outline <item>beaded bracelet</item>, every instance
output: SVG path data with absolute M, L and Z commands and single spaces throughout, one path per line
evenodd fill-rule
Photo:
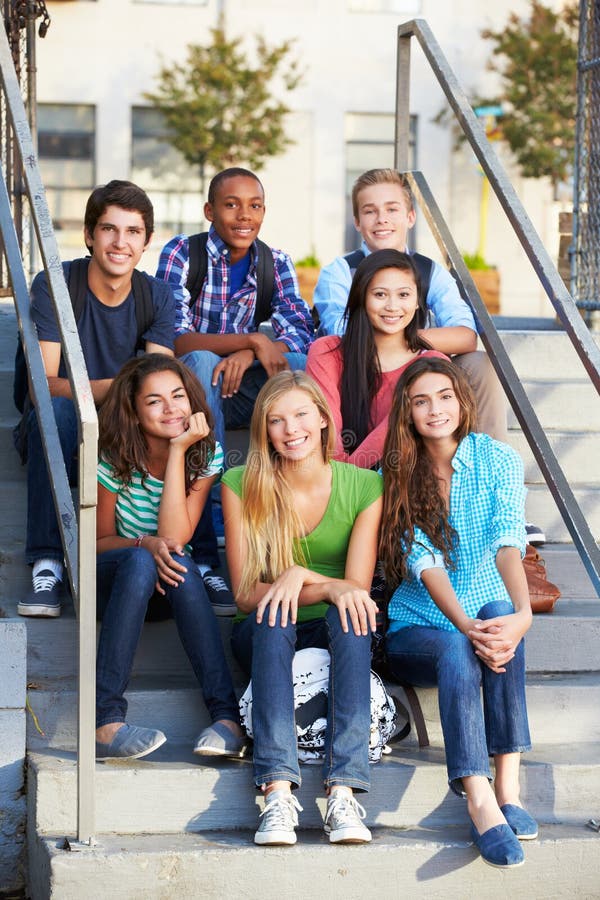
M 142 543 L 143 540 L 146 535 L 140 535 L 135 538 L 134 545 L 137 548 L 141 547 Z

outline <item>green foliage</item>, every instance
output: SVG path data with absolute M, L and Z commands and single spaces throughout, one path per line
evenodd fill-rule
M 272 83 L 275 79 L 285 91 L 292 91 L 302 78 L 296 58 L 291 58 L 292 41 L 285 41 L 275 46 L 269 46 L 260 35 L 256 39 L 256 64 L 251 66 L 241 46 L 241 38 L 228 40 L 222 28 L 211 29 L 212 41 L 206 46 L 188 44 L 186 61 L 179 63 L 171 63 L 160 70 L 157 89 L 143 95 L 163 116 L 170 133 L 168 139 L 190 164 L 198 166 L 203 181 L 206 169 L 218 170 L 235 164 L 260 170 L 267 158 L 281 153 L 293 141 L 285 135 L 284 120 L 290 108 L 272 95 Z
M 483 30 L 481 36 L 492 41 L 494 46 L 490 68 L 500 74 L 502 81 L 502 95 L 494 99 L 502 105 L 506 113 L 499 122 L 504 136 L 514 153 L 523 175 L 536 178 L 547 176 L 555 183 L 566 180 L 572 165 L 575 135 L 578 16 L 578 2 L 569 0 L 558 13 L 536 0 L 532 0 L 529 18 L 522 19 L 512 12 L 505 27 L 499 31 Z
M 320 261 L 313 251 L 311 253 L 304 257 L 294 262 L 296 268 L 300 267 L 315 268 L 320 268 L 321 266 Z
M 495 267 L 487 263 L 483 257 L 478 253 L 473 253 L 473 254 L 462 252 L 463 259 L 467 268 L 472 271 L 479 270 L 489 270 L 495 268 Z

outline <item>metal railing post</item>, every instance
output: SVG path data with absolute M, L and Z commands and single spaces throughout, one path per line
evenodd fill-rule
M 36 407 L 42 430 L 47 465 L 56 506 L 67 566 L 79 621 L 79 667 L 77 835 L 81 842 L 92 844 L 94 832 L 95 716 L 95 644 L 96 630 L 95 587 L 95 525 L 97 436 L 98 432 L 96 410 L 46 199 L 29 126 L 5 30 L 0 27 L 0 74 L 6 99 L 7 115 L 12 127 L 22 166 L 30 209 L 61 337 L 61 351 L 66 365 L 78 422 L 79 452 L 79 516 L 77 541 L 73 540 L 73 517 L 68 521 L 60 506 L 61 483 L 55 483 L 57 462 L 63 460 L 36 332 L 29 311 L 29 299 L 20 253 L 11 251 L 11 276 Z M 6 189 L 0 198 L 3 233 L 11 239 L 14 228 L 10 215 L 10 203 Z M 70 495 L 65 473 L 66 492 Z
M 409 167 L 410 127 L 410 71 L 411 49 L 411 37 L 398 34 L 396 86 L 396 110 L 395 133 L 395 168 L 400 171 L 406 171 Z
M 600 394 L 600 351 L 582 320 L 575 304 L 526 213 L 465 95 L 426 22 L 422 20 L 412 20 L 398 27 L 398 73 L 406 64 L 405 42 L 416 37 L 461 127 L 570 339 L 594 387 Z M 440 248 L 452 266 L 465 296 L 471 304 L 480 329 L 483 342 L 558 508 L 597 592 L 600 597 L 600 551 L 582 512 L 530 403 L 460 254 L 420 173 L 407 173 L 426 211 L 427 219 Z M 403 91 L 398 96 L 396 135 L 401 135 L 409 100 Z M 403 158 L 397 148 L 398 159 Z

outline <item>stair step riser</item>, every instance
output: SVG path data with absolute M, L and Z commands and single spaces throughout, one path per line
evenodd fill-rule
M 501 332 L 502 342 L 509 355 L 513 365 L 522 380 L 533 379 L 555 380 L 560 382 L 576 378 L 584 380 L 587 376 L 582 364 L 567 335 L 559 332 Z M 593 335 L 596 345 L 600 346 L 600 334 L 596 333 Z
M 154 900 L 229 897 L 268 900 L 306 896 L 326 896 L 331 900 L 365 900 L 384 897 L 406 897 L 412 900 L 458 900 L 481 897 L 497 900 L 506 896 L 508 885 L 513 896 L 539 900 L 550 897 L 589 898 L 598 896 L 598 835 L 572 829 L 548 829 L 548 836 L 525 846 L 526 864 L 506 873 L 492 871 L 480 858 L 464 827 L 453 832 L 429 830 L 390 835 L 376 831 L 371 845 L 331 846 L 325 836 L 299 833 L 296 847 L 262 848 L 252 845 L 252 833 L 218 835 L 145 838 L 138 840 L 113 838 L 107 845 L 72 853 L 57 850 L 55 839 L 31 841 L 30 870 L 36 874 L 32 892 L 36 899 L 80 900 L 89 895 L 90 884 L 102 885 L 102 896 Z
M 598 432 L 600 428 L 600 396 L 589 381 L 574 382 L 546 381 L 523 381 L 523 387 L 538 418 L 544 428 L 549 429 Z M 508 414 L 509 428 L 519 428 L 519 424 L 511 408 Z
M 561 744 L 566 740 L 600 743 L 600 685 L 592 683 L 590 678 L 590 684 L 571 686 L 551 680 L 548 684 L 535 683 L 527 685 L 527 698 L 530 728 L 534 745 Z M 127 694 L 129 703 L 127 718 L 132 724 L 158 728 L 164 731 L 170 741 L 176 744 L 192 745 L 198 734 L 209 722 L 200 690 L 175 690 L 133 691 Z M 32 719 L 28 723 L 28 748 L 42 750 L 48 747 L 74 750 L 76 746 L 76 699 L 74 693 L 30 692 L 30 704 L 46 737 L 40 737 L 36 731 Z M 417 690 L 432 742 L 442 744 L 442 736 L 439 718 L 437 689 Z M 396 688 L 399 696 L 403 695 L 402 689 Z
M 222 829 L 251 829 L 256 827 L 261 804 L 253 787 L 251 762 L 235 762 L 212 766 L 193 765 L 167 768 L 149 761 L 144 763 L 101 764 L 96 767 L 96 828 L 99 833 L 158 833 L 203 832 Z M 387 828 L 438 827 L 463 824 L 466 820 L 465 802 L 448 789 L 446 770 L 441 750 L 413 751 L 406 756 L 400 751 L 371 768 L 371 790 L 362 798 L 367 814 L 367 825 Z M 542 824 L 580 820 L 597 815 L 597 799 L 600 788 L 600 764 L 565 765 L 527 761 L 525 755 L 522 770 L 522 798 L 530 811 Z M 37 830 L 41 833 L 72 833 L 75 829 L 75 766 L 66 761 L 60 770 L 40 769 L 29 781 L 29 810 L 35 809 Z M 297 794 L 302 808 L 301 823 L 303 828 L 318 829 L 322 827 L 325 800 L 320 766 L 302 766 L 303 783 Z
M 600 458 L 600 433 L 584 432 L 568 432 L 562 431 L 557 433 L 547 432 L 547 437 L 563 470 L 565 477 L 570 484 L 600 485 L 600 467 L 593 465 L 593 461 Z M 527 484 L 546 484 L 524 434 L 520 431 L 509 431 L 508 442 L 519 454 L 524 462 L 525 480 Z

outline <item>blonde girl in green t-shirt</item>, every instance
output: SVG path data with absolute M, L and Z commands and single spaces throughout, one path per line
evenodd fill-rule
M 260 845 L 295 844 L 298 804 L 291 791 L 300 784 L 294 712 L 292 663 L 295 651 L 308 647 L 328 648 L 331 657 L 324 776 L 328 797 L 325 828 L 331 842 L 366 842 L 372 837 L 362 821 L 366 814 L 352 793 L 369 789 L 368 753 L 370 720 L 370 636 L 375 627 L 376 606 L 368 594 L 375 565 L 381 506 L 381 480 L 376 473 L 330 460 L 335 437 L 331 414 L 319 387 L 306 373 L 287 371 L 272 377 L 259 393 L 252 418 L 248 461 L 244 471 L 232 469 L 224 476 L 222 493 L 229 569 L 239 608 L 247 617 L 234 625 L 232 644 L 235 655 L 252 677 L 255 781 L 267 800 L 254 841 Z

